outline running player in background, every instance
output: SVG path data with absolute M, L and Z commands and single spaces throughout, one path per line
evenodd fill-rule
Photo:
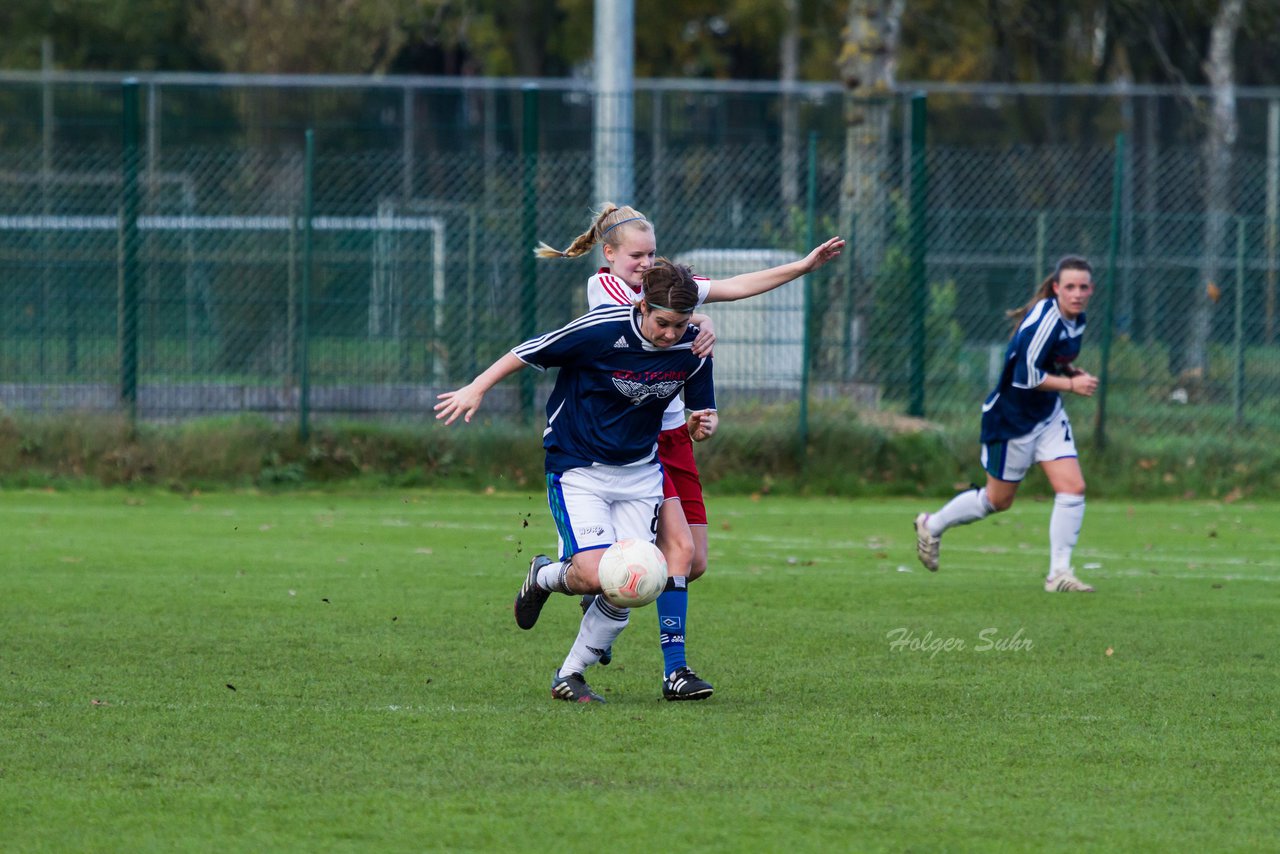
M 714 688 L 690 669 L 686 657 L 687 583 L 700 577 L 706 570 L 708 551 L 707 514 L 683 402 L 673 398 L 664 416 L 658 454 L 666 477 L 657 543 L 668 562 L 669 576 L 667 588 L 657 601 L 659 640 L 664 660 L 664 697 L 675 700 L 706 699 Z M 588 280 L 587 295 L 589 309 L 607 305 L 630 305 L 640 300 L 643 274 L 653 265 L 657 253 L 655 229 L 644 214 L 634 208 L 606 202 L 589 227 L 562 251 L 541 243 L 534 251 L 540 258 L 573 258 L 585 254 L 600 243 L 607 264 Z M 721 280 L 694 277 L 698 287 L 697 304 L 734 301 L 762 294 L 814 271 L 841 254 L 845 241 L 835 236 L 812 250 L 806 257 L 790 263 Z M 696 355 L 710 355 L 716 337 L 709 316 L 695 312 L 691 321 L 701 329 L 693 347 Z M 600 661 L 607 664 L 613 653 L 609 648 Z M 583 608 L 590 607 L 589 599 L 584 596 Z
M 488 390 L 503 378 L 527 366 L 560 369 L 548 402 L 544 442 L 549 503 L 560 539 L 559 561 L 536 557 L 513 606 L 519 628 L 532 629 L 551 592 L 579 595 L 599 593 L 598 567 L 603 550 L 620 539 L 635 538 L 652 542 L 663 491 L 663 474 L 657 459 L 657 442 L 666 405 L 684 391 L 686 403 L 695 408 L 687 428 L 698 442 L 712 435 L 717 427 L 711 359 L 693 354 L 692 343 L 698 331 L 688 323 L 699 294 L 689 268 L 660 259 L 644 274 L 644 295 L 639 304 L 604 308 L 588 313 L 564 327 L 520 344 L 461 389 L 440 394 L 435 416 L 449 425 L 460 416 L 468 423 Z M 578 702 L 604 702 L 585 681 L 584 674 L 625 628 L 630 613 L 597 596 L 584 614 L 577 639 L 552 681 L 552 698 Z
M 918 559 L 932 572 L 938 569 L 940 538 L 949 528 L 973 522 L 1012 506 L 1020 482 L 1034 462 L 1042 467 L 1055 494 L 1049 529 L 1051 566 L 1043 587 L 1050 592 L 1091 592 L 1095 589 L 1075 577 L 1070 561 L 1085 515 L 1085 486 L 1070 423 L 1059 394 L 1069 392 L 1088 397 L 1095 393 L 1099 379 L 1071 365 L 1079 354 L 1086 321 L 1085 310 L 1094 289 L 1091 265 L 1082 256 L 1064 256 L 1027 305 L 1009 313 L 1015 325 L 998 385 L 984 403 L 981 432 L 981 462 L 988 475 L 986 486 L 961 493 L 934 514 L 920 513 L 915 520 Z

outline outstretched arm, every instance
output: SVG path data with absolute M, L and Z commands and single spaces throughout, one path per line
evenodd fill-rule
M 473 414 L 478 408 L 486 392 L 505 377 L 525 367 L 526 363 L 509 352 L 496 361 L 469 384 L 455 391 L 442 393 L 437 396 L 441 402 L 435 405 L 436 419 L 445 419 L 445 425 L 451 424 L 462 414 L 464 422 L 469 422 Z
M 728 302 L 762 294 L 818 269 L 841 254 L 846 242 L 841 237 L 832 237 L 814 249 L 803 259 L 767 269 L 739 275 L 727 279 L 711 281 L 705 302 Z

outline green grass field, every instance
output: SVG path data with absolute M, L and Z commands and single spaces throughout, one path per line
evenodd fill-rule
M 6 851 L 687 850 L 1255 850 L 1274 848 L 1280 760 L 1277 672 L 1280 642 L 1280 507 L 1252 503 L 1090 504 L 1076 564 L 1097 595 L 1052 595 L 1041 592 L 1049 503 L 1026 498 L 1007 514 L 946 535 L 941 573 L 925 573 L 913 559 L 912 502 L 712 497 L 712 568 L 690 594 L 690 662 L 718 688 L 707 703 L 663 704 L 653 608 L 636 611 L 611 664 L 588 675 L 610 703 L 588 708 L 549 700 L 548 685 L 577 628 L 577 601 L 555 596 L 533 632 L 518 631 L 509 610 L 530 556 L 555 544 L 541 494 L 398 493 L 261 495 L 11 491 L 0 493 L 0 847 Z

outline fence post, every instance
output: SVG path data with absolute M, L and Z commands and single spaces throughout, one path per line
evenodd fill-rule
M 1246 245 L 1245 218 L 1237 215 L 1236 222 L 1237 231 L 1234 320 L 1234 329 L 1235 359 L 1233 382 L 1233 401 L 1236 427 L 1244 427 L 1244 385 L 1245 363 L 1243 324 L 1243 313 L 1245 282 L 1245 251 Z
M 52 84 L 50 75 L 53 70 L 53 41 L 48 35 L 41 39 L 41 100 L 42 104 L 41 123 L 41 166 L 40 170 L 41 214 L 47 219 L 52 214 L 51 183 L 53 167 L 54 113 Z M 41 303 L 38 317 L 39 343 L 39 375 L 43 380 L 46 370 L 47 337 L 49 332 L 48 315 L 53 289 L 51 260 L 54 256 L 48 227 L 40 229 L 41 257 Z M 74 306 L 74 300 L 69 298 L 65 300 L 68 310 Z M 68 353 L 74 352 L 72 341 L 68 340 Z M 72 374 L 73 367 L 69 362 L 67 373 Z
M 1280 101 L 1272 99 L 1268 111 L 1266 190 L 1266 272 L 1265 319 L 1263 343 L 1270 347 L 1275 341 L 1275 320 L 1277 304 L 1277 274 L 1278 220 L 1280 216 Z
M 1035 274 L 1032 281 L 1039 282 L 1044 280 L 1047 263 L 1046 259 L 1047 233 L 1047 213 L 1043 210 L 1036 213 L 1036 238 L 1035 261 Z
M 927 238 L 926 231 L 927 205 L 926 129 L 927 105 L 925 92 L 916 92 L 911 97 L 911 165 L 909 211 L 909 288 L 912 304 L 910 400 L 908 414 L 918 417 L 925 416 L 926 346 L 926 320 L 928 304 L 928 289 L 926 269 Z
M 309 357 L 309 324 L 313 253 L 314 161 L 314 130 L 309 128 L 305 132 L 304 176 L 303 199 L 302 260 L 300 274 L 300 299 L 298 323 L 299 397 L 299 419 L 298 436 L 300 442 L 309 440 L 310 380 Z
M 140 136 L 139 85 L 136 78 L 127 78 L 122 85 L 122 196 L 120 222 L 120 258 L 118 331 L 120 362 L 120 398 L 127 411 L 130 429 L 136 429 L 138 365 L 138 319 L 139 241 L 138 220 L 140 201 L 138 159 L 138 145 Z
M 518 251 L 522 260 L 521 338 L 525 341 L 537 334 L 537 274 L 536 259 L 532 252 L 536 237 L 537 195 L 538 87 L 528 83 L 523 90 L 521 147 L 523 168 L 523 210 Z M 532 421 L 534 414 L 535 377 L 533 371 L 522 371 L 520 379 L 520 411 L 523 418 Z
M 815 273 L 805 274 L 802 297 L 802 367 L 799 409 L 798 438 L 798 460 L 802 467 L 807 452 L 809 432 L 809 402 L 812 355 L 812 309 L 813 277 Z M 815 239 L 817 182 L 817 132 L 811 130 L 808 140 L 805 235 L 804 247 L 812 247 Z
M 1116 271 L 1121 221 L 1122 193 L 1125 151 L 1125 135 L 1119 132 L 1115 139 L 1115 152 L 1112 203 L 1104 308 L 1103 329 L 1101 347 L 1101 365 L 1099 373 L 1098 401 L 1096 410 L 1094 443 L 1097 449 L 1102 450 L 1106 445 L 1105 428 L 1110 356 L 1112 337 L 1115 295 L 1117 278 Z

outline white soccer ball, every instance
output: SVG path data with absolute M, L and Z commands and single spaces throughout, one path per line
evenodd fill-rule
M 647 541 L 635 539 L 623 539 L 608 547 L 602 556 L 599 566 L 599 580 L 605 598 L 616 607 L 629 608 L 639 607 L 653 602 L 664 590 L 667 578 L 667 562 L 658 548 Z

